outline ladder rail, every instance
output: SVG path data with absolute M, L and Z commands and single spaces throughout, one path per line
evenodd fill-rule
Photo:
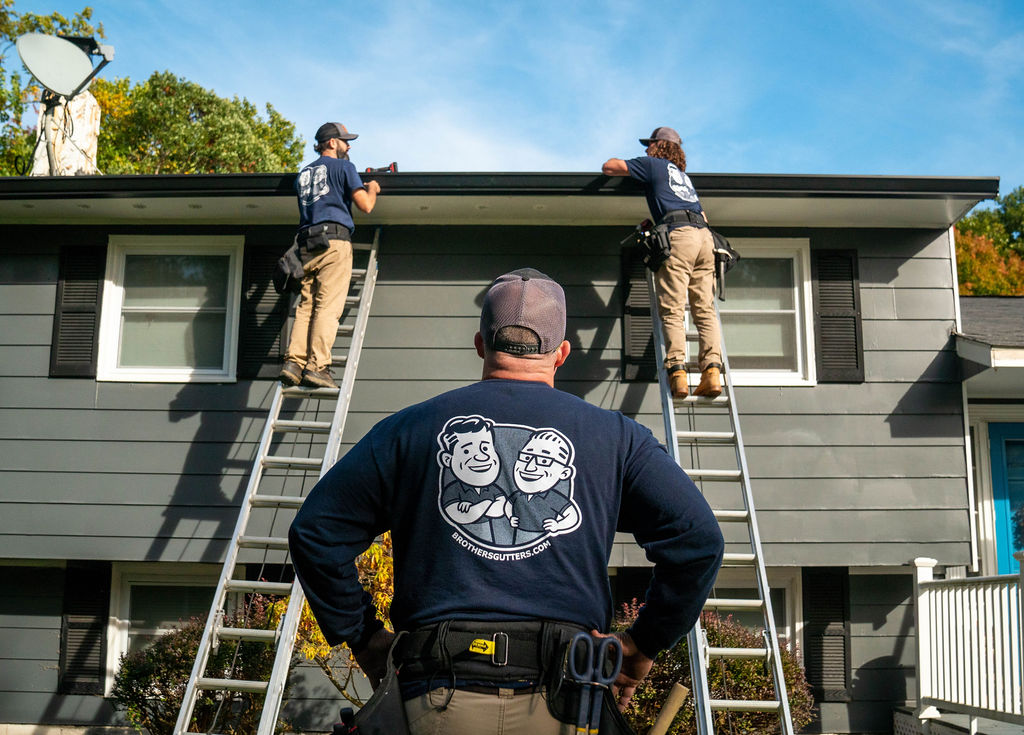
M 276 382 L 251 473 L 224 561 L 205 627 L 174 728 L 175 735 L 187 735 L 199 693 L 215 682 L 218 689 L 257 692 L 256 682 L 204 678 L 211 652 L 216 646 L 220 628 L 217 621 L 226 606 L 241 549 L 253 545 L 245 542 L 246 531 L 253 507 L 273 507 L 271 503 L 255 502 L 264 472 L 272 464 L 267 461 L 274 435 L 283 432 L 277 425 L 284 398 L 297 392 Z M 355 382 L 355 376 L 361 351 L 377 276 L 377 257 L 381 228 L 377 227 L 369 250 L 369 258 L 362 287 L 357 298 L 347 297 L 346 304 L 358 304 L 356 321 L 351 330 L 343 327 L 338 332 L 352 335 L 342 381 L 337 393 L 337 401 L 327 434 L 323 459 L 318 465 L 320 478 L 332 467 L 337 458 Z M 264 703 L 257 735 L 274 735 L 305 596 L 297 579 L 290 586 L 290 601 L 278 631 L 274 632 L 276 651 L 270 677 L 260 691 L 264 693 Z M 333 391 L 302 391 L 302 397 L 309 399 L 334 396 Z M 282 503 L 279 507 L 298 507 L 298 503 Z M 224 639 L 235 639 L 234 631 Z
M 369 316 L 369 309 L 376 283 L 377 271 L 376 257 L 380 234 L 379 226 L 375 233 L 360 297 L 360 303 L 342 382 L 320 473 L 320 477 L 324 476 L 337 460 L 352 393 L 354 389 L 355 377 Z M 281 624 L 281 633 L 258 728 L 257 735 L 274 735 L 295 640 L 301 620 L 305 595 L 297 576 L 293 581 L 288 606 Z
M 721 344 L 724 379 L 730 397 L 729 410 L 736 441 L 735 446 L 737 462 L 741 472 L 744 504 L 748 514 L 748 528 L 752 550 L 755 556 L 756 574 L 760 595 L 764 603 L 765 628 L 770 639 L 769 645 L 778 650 L 779 646 L 763 552 L 748 468 L 731 371 L 729 367 L 726 345 L 723 337 Z M 780 717 L 784 735 L 793 735 L 792 721 L 781 658 L 780 654 L 770 657 L 773 671 L 776 695 L 780 708 Z M 714 302 L 716 316 L 721 329 L 722 321 L 717 298 Z
M 728 407 L 733 433 L 733 440 L 750 543 L 754 558 L 753 562 L 765 627 L 766 644 L 768 648 L 779 716 L 783 735 L 794 735 L 781 658 L 780 646 L 776 631 L 766 570 L 742 435 L 733 381 L 723 337 L 721 348 L 726 401 L 714 401 Z M 693 682 L 699 735 L 713 735 L 714 729 L 713 711 L 727 709 L 746 711 L 742 705 L 728 706 L 728 700 L 713 700 L 710 695 L 706 670 L 707 654 L 711 649 L 699 618 L 688 635 L 688 651 Z M 666 436 L 666 444 L 673 459 L 682 467 L 674 405 L 665 368 L 665 343 L 653 273 L 647 270 L 647 278 L 655 352 L 655 365 L 657 371 Z M 715 314 L 723 334 L 721 312 L 715 299 Z

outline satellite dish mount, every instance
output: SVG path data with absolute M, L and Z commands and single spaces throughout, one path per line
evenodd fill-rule
M 114 57 L 114 49 L 111 45 L 100 44 L 92 37 L 54 36 L 30 32 L 18 38 L 16 43 L 18 52 L 24 65 L 43 87 L 42 101 L 44 105 L 42 124 L 44 132 L 50 171 L 50 175 L 57 175 L 57 164 L 51 123 L 54 117 L 56 108 L 64 101 L 69 101 L 85 89 L 92 80 Z M 100 63 L 94 67 L 92 57 L 101 57 Z

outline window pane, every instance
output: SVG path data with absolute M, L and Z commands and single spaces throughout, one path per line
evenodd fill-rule
M 130 254 L 125 257 L 124 291 L 124 306 L 225 307 L 227 302 L 227 289 L 230 257 L 214 255 Z
M 147 629 L 176 627 L 179 621 L 186 621 L 193 616 L 202 617 L 208 613 L 215 589 L 209 586 L 146 585 L 142 584 L 131 585 L 129 609 L 130 625 L 133 629 Z
M 226 314 L 222 312 L 205 314 L 141 313 L 122 313 L 121 344 L 118 367 L 154 367 L 159 368 L 186 367 L 219 369 L 223 367 Z
M 797 344 L 795 314 L 723 314 L 723 339 L 728 351 L 729 362 L 733 369 L 798 371 L 796 348 Z
M 742 258 L 726 276 L 724 292 L 727 300 L 719 303 L 722 312 L 738 309 L 794 309 L 794 258 Z

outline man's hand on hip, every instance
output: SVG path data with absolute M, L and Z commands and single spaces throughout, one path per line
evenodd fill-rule
M 624 632 L 610 634 L 619 638 L 623 649 L 623 663 L 619 674 L 612 686 L 612 692 L 620 713 L 626 709 L 636 689 L 650 671 L 653 665 L 653 659 L 649 658 L 640 651 L 629 634 Z M 591 634 L 597 637 L 611 637 L 592 629 Z
M 353 652 L 356 661 L 368 678 L 374 690 L 378 687 L 386 672 L 387 664 L 387 657 L 395 637 L 394 633 L 382 628 L 371 636 L 366 646 L 359 653 Z

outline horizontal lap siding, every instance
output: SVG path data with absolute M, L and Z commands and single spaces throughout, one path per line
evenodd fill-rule
M 748 387 L 737 390 L 757 504 L 765 511 L 764 541 L 769 564 L 900 564 L 923 550 L 948 564 L 967 560 L 967 526 L 961 407 L 956 358 L 947 334 L 953 323 L 953 295 L 945 233 L 841 231 L 809 233 L 812 248 L 859 250 L 866 383 L 823 384 L 813 388 Z M 36 280 L 0 285 L 0 466 L 7 470 L 0 505 L 0 542 L 26 557 L 77 556 L 97 558 L 210 560 L 222 552 L 256 447 L 273 384 L 267 381 L 196 385 L 99 383 L 88 379 L 47 379 L 56 271 L 46 254 L 32 270 Z M 378 285 L 343 445 L 347 448 L 377 421 L 398 409 L 480 378 L 481 363 L 472 348 L 483 293 L 494 275 L 521 266 L 534 266 L 561 280 L 566 287 L 572 355 L 557 375 L 557 385 L 596 404 L 632 415 L 662 435 L 657 386 L 621 382 L 620 228 L 395 228 L 384 230 Z M 38 504 L 41 499 L 66 507 L 61 534 L 48 524 Z M 869 526 L 858 519 L 861 511 L 880 511 Z

